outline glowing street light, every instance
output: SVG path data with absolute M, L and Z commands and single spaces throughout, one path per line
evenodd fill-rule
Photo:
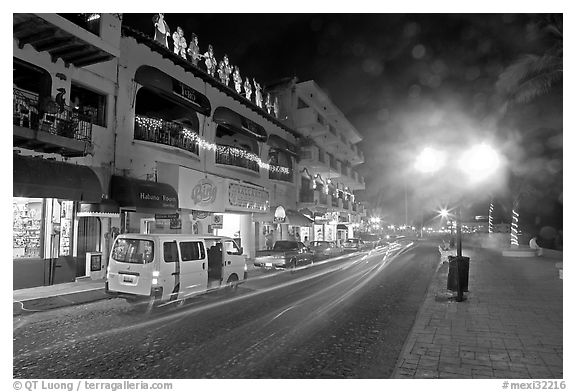
M 421 152 L 417 158 L 415 164 L 415 169 L 423 173 L 431 173 L 435 172 L 439 170 L 445 165 L 446 161 L 446 153 L 431 147 L 425 147 Z

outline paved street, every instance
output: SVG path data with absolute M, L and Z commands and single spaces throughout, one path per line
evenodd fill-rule
M 387 378 L 391 375 L 438 263 L 438 255 L 434 244 L 419 243 L 409 248 L 389 253 L 384 249 L 320 263 L 297 272 L 258 272 L 232 296 L 219 292 L 198 297 L 180 309 L 162 309 L 150 315 L 142 314 L 118 298 L 14 318 L 14 362 L 13 373 L 15 378 L 336 378 Z

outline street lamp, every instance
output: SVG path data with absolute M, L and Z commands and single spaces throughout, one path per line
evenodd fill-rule
M 460 170 L 468 179 L 470 185 L 476 185 L 485 180 L 494 174 L 500 166 L 501 162 L 500 157 L 497 151 L 486 143 L 482 143 L 471 147 L 462 153 L 456 161 Z M 429 147 L 425 147 L 415 161 L 415 169 L 423 173 L 433 173 L 438 171 L 446 164 L 446 152 Z M 461 203 L 458 202 L 456 209 L 457 265 L 459 261 L 463 260 L 462 255 L 462 238 L 461 215 Z M 457 301 L 463 301 L 463 295 L 459 277 L 457 280 L 458 292 Z M 448 217 L 448 210 L 442 210 L 440 215 Z

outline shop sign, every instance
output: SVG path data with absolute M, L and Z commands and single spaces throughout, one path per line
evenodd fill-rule
M 191 169 L 179 167 L 178 192 L 180 203 L 180 208 L 184 208 L 206 212 L 223 212 L 225 209 L 224 201 L 226 190 L 225 179 L 221 177 L 210 175 Z
M 94 272 L 95 271 L 100 271 L 102 268 L 102 254 L 98 253 L 94 253 L 90 255 L 90 271 Z
M 286 219 L 286 215 L 285 210 L 282 206 L 278 206 L 275 211 L 274 216 L 274 222 L 277 223 L 284 223 Z
M 213 203 L 216 199 L 217 194 L 218 190 L 215 184 L 211 180 L 207 179 L 201 179 L 192 190 L 191 196 L 194 203 L 200 206 L 205 205 L 209 205 Z
M 177 213 L 173 213 L 175 214 L 155 214 L 155 218 L 156 220 L 161 219 L 169 219 L 169 220 L 173 219 L 177 219 L 179 218 L 179 214 Z
M 231 210 L 252 211 L 267 212 L 269 209 L 269 192 L 263 188 L 259 188 L 235 182 L 229 182 L 228 187 L 228 204 L 227 209 Z
M 215 229 L 222 229 L 223 227 L 223 215 L 214 215 L 212 220 L 213 222 L 211 226 Z

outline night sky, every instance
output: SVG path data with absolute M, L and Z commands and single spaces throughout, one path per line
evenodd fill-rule
M 512 14 L 175 14 L 166 13 L 165 18 L 171 30 L 182 27 L 188 42 L 193 31 L 198 35 L 201 54 L 206 51 L 208 44 L 213 45 L 217 61 L 227 53 L 231 64 L 239 66 L 242 77 L 249 75 L 264 85 L 286 77 L 297 76 L 300 81 L 314 79 L 357 129 L 364 139 L 360 144 L 367 162 L 357 168 L 365 176 L 368 187 L 364 197 L 380 210 L 386 220 L 400 222 L 405 220 L 405 199 L 409 202 L 408 221 L 423 213 L 419 208 L 429 211 L 443 203 L 450 204 L 452 195 L 445 189 L 458 187 L 460 182 L 447 172 L 443 176 L 457 182 L 443 182 L 420 177 L 411 171 L 411 164 L 423 145 L 433 143 L 458 148 L 474 141 L 489 140 L 501 146 L 514 144 L 523 120 L 523 130 L 546 128 L 560 133 L 560 150 L 562 143 L 562 92 L 558 90 L 524 108 L 513 108 L 503 115 L 494 87 L 502 70 L 522 54 L 542 52 L 549 43 L 540 35 L 537 23 L 541 15 Z M 474 191 L 479 207 L 470 204 L 470 214 L 485 212 L 489 192 L 509 196 L 508 176 L 504 174 L 481 194 Z M 152 14 L 124 14 L 123 23 L 153 36 Z M 534 116 L 536 106 L 543 115 Z

